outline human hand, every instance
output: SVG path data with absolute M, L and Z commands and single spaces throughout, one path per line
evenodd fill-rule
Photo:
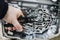
M 24 16 L 21 10 L 13 7 L 11 5 L 10 7 L 9 5 L 8 10 L 6 14 L 3 19 L 5 21 L 8 23 L 10 23 L 14 25 L 15 26 L 11 28 L 11 27 L 6 28 L 6 29 L 11 30 L 11 29 L 16 30 L 16 29 L 20 31 L 20 32 L 24 30 L 23 29 L 21 25 L 18 21 L 17 18 L 20 16 Z

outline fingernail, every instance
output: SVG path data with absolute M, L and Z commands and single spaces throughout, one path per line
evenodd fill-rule
M 18 30 L 15 31 L 19 32 L 22 32 L 24 30 L 22 29 Z

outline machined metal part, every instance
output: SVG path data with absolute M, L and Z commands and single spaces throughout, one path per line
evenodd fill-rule
M 57 34 L 59 32 L 57 31 L 59 27 L 58 24 L 59 20 L 58 17 L 57 13 L 58 15 L 57 10 L 58 12 L 57 7 L 57 5 L 52 4 L 47 4 L 41 3 L 43 4 L 34 2 L 30 3 L 32 2 L 26 1 L 28 2 L 24 1 L 16 1 L 14 2 L 10 2 L 9 4 L 17 8 L 21 8 L 24 12 L 23 12 L 26 16 L 28 20 L 28 21 L 24 23 L 23 21 L 22 25 L 24 29 L 24 33 L 26 33 L 26 37 L 22 39 L 24 39 L 25 40 L 33 40 L 31 39 L 35 40 L 37 38 L 46 39 L 53 35 Z M 15 33 L 11 31 L 6 32 L 5 29 L 4 23 L 5 24 L 7 24 L 3 22 L 3 32 L 4 36 L 9 37 L 7 38 L 12 38 L 21 39 L 19 36 L 20 36 L 18 33 L 20 32 L 16 32 L 18 34 L 13 35 Z M 32 8 L 32 4 L 36 3 L 35 4 L 37 5 L 33 5 L 33 6 Z M 31 3 L 31 7 L 29 7 L 28 3 L 29 5 Z M 31 17 L 30 22 L 29 19 L 29 18 L 27 17 Z M 34 17 L 36 18 L 32 18 L 32 17 Z M 51 3 L 51 1 L 49 2 Z M 22 2 L 22 3 L 21 4 L 21 2 Z M 25 3 L 27 4 L 24 4 Z M 9 35 L 8 36 L 8 34 L 9 34 Z

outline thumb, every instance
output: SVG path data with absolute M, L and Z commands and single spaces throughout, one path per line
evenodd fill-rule
M 18 18 L 20 16 L 25 17 L 22 11 L 20 10 L 18 14 Z
M 21 25 L 18 21 L 17 19 L 14 19 L 12 23 L 16 29 L 20 32 L 24 30 L 23 29 Z

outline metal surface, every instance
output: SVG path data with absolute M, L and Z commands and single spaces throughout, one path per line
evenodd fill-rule
M 37 40 L 37 38 L 44 39 L 50 38 L 49 37 L 54 35 L 58 33 L 59 25 L 58 24 L 59 20 L 58 17 L 58 13 L 56 12 L 58 12 L 57 8 L 57 4 L 54 4 L 56 3 L 49 0 L 41 0 L 43 1 L 37 0 L 39 1 L 35 0 L 28 0 L 30 1 L 26 0 L 20 0 L 22 1 L 16 0 L 18 1 L 13 1 L 9 2 L 9 5 L 11 5 L 17 8 L 23 9 L 25 12 L 28 18 L 29 17 L 37 17 L 30 20 L 34 21 L 36 22 L 33 22 L 29 23 L 31 22 L 25 23 L 22 24 L 22 25 L 24 29 L 25 34 L 26 32 L 26 37 L 22 40 Z M 20 37 L 16 35 L 18 37 L 12 36 L 6 35 L 10 33 L 10 35 L 14 33 L 9 31 L 8 32 L 8 33 L 5 32 L 4 27 L 3 25 L 3 31 L 4 35 L 8 37 L 9 38 L 13 38 L 22 39 Z

